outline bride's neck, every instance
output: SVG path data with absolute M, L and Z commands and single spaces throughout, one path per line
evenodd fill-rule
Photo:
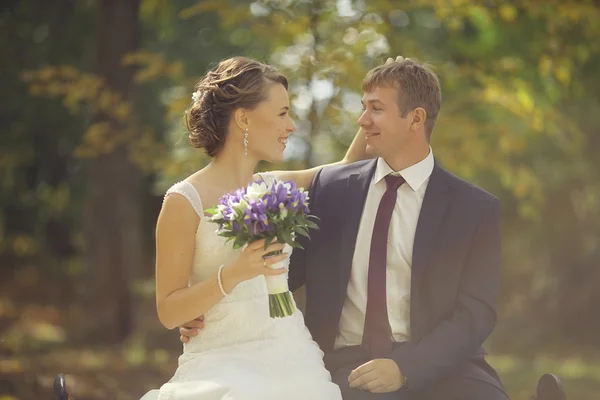
M 233 149 L 229 147 L 224 147 L 213 159 L 207 167 L 215 178 L 219 180 L 220 184 L 229 189 L 234 189 L 246 186 L 252 179 L 258 160 L 254 159 L 250 154 L 246 155 L 238 149 Z

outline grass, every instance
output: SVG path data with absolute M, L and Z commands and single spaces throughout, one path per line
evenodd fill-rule
M 600 399 L 600 360 L 585 360 L 580 356 L 562 358 L 546 356 L 540 356 L 529 360 L 510 355 L 495 355 L 486 357 L 498 372 L 511 399 L 516 400 L 528 400 L 530 395 L 534 394 L 538 379 L 545 373 L 552 373 L 558 375 L 562 380 L 568 400 L 587 400 Z

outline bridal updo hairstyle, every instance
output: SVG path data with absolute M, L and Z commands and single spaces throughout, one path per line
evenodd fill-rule
M 209 156 L 213 157 L 221 150 L 225 142 L 229 124 L 235 110 L 239 108 L 254 109 L 263 101 L 267 99 L 269 87 L 274 84 L 281 84 L 288 90 L 288 80 L 273 67 L 245 57 L 234 57 L 222 61 L 205 75 L 197 84 L 193 104 L 187 115 L 187 125 L 191 145 L 196 148 L 203 148 Z

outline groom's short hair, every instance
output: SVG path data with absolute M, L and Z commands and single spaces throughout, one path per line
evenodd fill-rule
M 397 88 L 399 93 L 398 104 L 402 117 L 418 107 L 425 109 L 426 113 L 425 130 L 429 141 L 441 106 L 442 99 L 439 79 L 433 71 L 431 66 L 409 58 L 401 61 L 396 61 L 371 69 L 363 81 L 363 91 L 369 92 L 380 86 L 389 86 Z

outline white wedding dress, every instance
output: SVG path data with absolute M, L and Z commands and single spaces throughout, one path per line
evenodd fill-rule
M 322 361 L 323 353 L 312 339 L 304 323 L 303 314 L 298 310 L 290 317 L 275 319 L 270 318 L 267 288 L 264 275 L 242 283 L 205 314 L 203 329 L 185 345 L 176 372 L 170 381 L 157 390 L 147 393 L 141 400 L 266 400 L 270 399 L 279 400 L 342 400 L 338 386 L 331 382 L 331 378 Z M 220 265 L 229 263 L 235 259 L 239 251 L 215 233 L 216 224 L 209 222 L 204 214 L 200 196 L 191 184 L 184 181 L 174 185 L 167 192 L 181 195 L 188 199 L 200 217 L 196 235 L 196 245 L 190 284 L 213 277 Z M 291 252 L 291 247 L 287 246 L 286 252 Z

